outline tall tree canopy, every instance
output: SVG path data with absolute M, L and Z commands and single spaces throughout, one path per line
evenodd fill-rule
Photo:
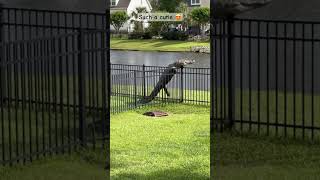
M 110 22 L 113 26 L 115 29 L 118 34 L 119 32 L 121 27 L 123 27 L 123 26 L 129 19 L 129 18 L 126 12 L 124 11 L 118 11 L 113 13 L 112 13 L 110 18 Z
M 132 12 L 131 17 L 132 18 L 134 18 L 130 21 L 134 23 L 134 31 L 137 32 L 143 32 L 144 30 L 143 22 L 139 21 L 136 21 L 137 18 L 138 20 L 138 14 L 141 13 L 146 13 L 148 12 L 146 8 L 144 7 L 138 7 L 135 9 L 136 10 Z
M 168 12 L 173 13 L 176 11 L 179 6 L 179 4 L 184 0 L 159 0 L 159 9 L 160 11 L 164 11 Z
M 193 22 L 198 24 L 201 29 L 204 30 L 205 25 L 207 25 L 209 23 L 210 19 L 210 9 L 206 7 L 202 7 L 200 8 L 196 8 L 191 11 L 190 16 Z

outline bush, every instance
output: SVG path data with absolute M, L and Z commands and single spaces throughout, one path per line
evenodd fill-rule
M 163 38 L 163 39 L 170 40 L 179 40 L 184 41 L 188 40 L 189 36 L 187 33 L 180 31 L 170 31 L 172 32 L 167 32 L 162 34 Z
M 142 39 L 144 33 L 142 32 L 131 32 L 133 33 L 129 33 L 128 38 L 129 39 Z
M 152 39 L 152 33 L 148 31 L 144 33 L 143 34 L 142 38 L 145 39 Z
M 152 39 L 152 34 L 149 32 L 133 32 L 128 35 L 128 39 Z

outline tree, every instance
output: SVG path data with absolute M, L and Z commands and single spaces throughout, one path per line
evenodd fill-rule
M 169 24 L 169 22 L 161 21 L 151 21 L 149 27 L 148 26 L 148 31 L 153 35 L 160 36 L 162 33 L 167 31 L 169 27 L 170 22 Z
M 135 11 L 132 12 L 131 17 L 134 19 L 130 22 L 133 22 L 134 24 L 134 31 L 137 32 L 143 32 L 144 28 L 143 26 L 143 22 L 134 20 L 136 19 L 138 19 L 138 14 L 141 13 L 147 13 L 147 9 L 144 7 L 137 7 Z
M 188 26 L 191 22 L 189 15 L 190 11 L 188 6 L 187 3 L 183 2 L 181 2 L 178 7 L 177 10 L 178 13 L 182 13 L 183 15 L 183 21 L 179 23 L 182 25 L 182 29 L 187 30 Z
M 164 11 L 172 13 L 175 13 L 177 9 L 177 8 L 179 5 L 183 0 L 159 0 L 159 9 L 160 11 Z
M 129 20 L 129 18 L 126 12 L 124 11 L 118 11 L 113 13 L 112 12 L 110 19 L 110 21 L 113 27 L 115 28 L 117 34 L 118 33 L 120 32 L 120 28 L 124 26 L 123 25 Z
M 191 11 L 190 16 L 193 21 L 194 22 L 198 24 L 200 29 L 202 35 L 204 32 L 204 30 L 205 26 L 209 23 L 210 19 L 210 9 L 206 7 L 202 7 L 200 8 L 196 8 Z
M 153 11 L 158 11 L 159 9 L 159 1 L 157 0 L 150 0 L 150 3 Z

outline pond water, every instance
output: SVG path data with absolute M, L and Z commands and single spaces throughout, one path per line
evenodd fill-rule
M 196 60 L 196 61 L 193 65 L 189 65 L 188 67 L 207 68 L 211 67 L 210 66 L 210 54 L 204 54 L 188 52 L 160 52 L 138 51 L 125 51 L 111 50 L 111 63 L 116 64 L 142 65 L 144 64 L 147 66 L 166 66 L 174 62 L 179 59 L 184 58 L 190 58 Z
M 184 58 L 190 58 L 196 60 L 194 64 L 186 66 L 184 70 L 183 80 L 184 88 L 187 89 L 202 91 L 208 91 L 210 88 L 210 75 L 209 69 L 191 69 L 194 68 L 210 68 L 210 54 L 205 54 L 186 52 L 157 52 L 135 51 L 123 51 L 111 50 L 111 63 L 114 64 L 140 65 L 153 66 L 167 66 L 177 60 Z M 181 83 L 182 83 L 181 79 L 180 70 L 173 79 L 166 87 L 176 89 L 174 88 L 179 88 Z M 152 73 L 147 74 L 147 78 L 144 80 L 150 85 L 155 85 L 158 81 L 159 75 Z M 139 74 L 138 77 L 142 77 Z M 131 84 L 134 82 L 128 82 Z M 172 89 L 168 91 L 173 91 Z

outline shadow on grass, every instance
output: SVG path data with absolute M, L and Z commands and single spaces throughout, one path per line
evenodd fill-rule
M 180 168 L 178 169 L 169 169 L 156 171 L 149 174 L 126 173 L 125 173 L 113 176 L 111 176 L 111 179 L 114 180 L 161 180 L 187 180 L 208 180 L 211 178 L 210 177 L 200 174 L 189 172 L 191 171 L 187 168 L 184 169 Z

